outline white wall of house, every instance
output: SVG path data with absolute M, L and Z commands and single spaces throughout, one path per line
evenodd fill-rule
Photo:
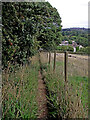
M 74 51 L 72 52 L 76 52 L 76 48 L 74 47 L 73 46 Z

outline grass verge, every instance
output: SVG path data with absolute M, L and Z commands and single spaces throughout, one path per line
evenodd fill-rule
M 3 110 L 2 119 L 10 118 L 13 119 L 32 119 L 32 120 L 36 118 L 37 118 L 37 102 L 36 98 L 37 94 L 38 78 L 38 74 L 39 66 L 37 62 L 36 64 L 35 64 L 28 66 L 27 65 L 19 68 L 19 70 L 18 70 L 13 73 L 3 73 L 2 78 L 3 76 L 2 82 L 3 80 L 2 95 L 2 101 L 3 99 L 2 106 Z
M 43 68 L 45 72 L 45 78 L 46 78 L 45 82 L 47 87 L 48 93 L 47 100 L 48 98 L 49 115 L 50 120 L 52 118 L 58 119 L 63 118 L 63 119 L 66 118 L 66 119 L 69 118 L 87 118 L 88 116 L 88 81 L 87 77 L 75 76 L 69 76 L 68 81 L 68 83 L 67 84 L 64 80 L 63 73 L 64 72 L 56 68 L 56 72 L 53 72 L 51 68 L 50 70 L 50 65 L 46 70 L 47 63 L 46 65 L 44 64 Z M 58 65 L 60 66 L 61 64 L 61 68 L 63 67 L 62 65 L 64 64 L 60 63 L 56 63 L 57 67 Z

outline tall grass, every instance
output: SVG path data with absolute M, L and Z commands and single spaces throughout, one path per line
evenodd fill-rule
M 73 91 L 77 91 L 77 96 L 79 96 L 81 101 L 81 103 L 83 106 L 83 108 L 85 116 L 89 117 L 88 116 L 88 77 L 74 76 L 69 76 L 69 80 L 68 84 L 72 86 L 73 90 L 72 88 Z
M 78 82 L 76 80 L 76 84 L 75 81 L 73 85 L 72 81 L 70 83 L 66 83 L 63 79 L 64 78 L 60 76 L 60 72 L 59 74 L 57 73 L 48 72 L 46 76 L 46 86 L 48 87 L 49 95 L 47 98 L 48 98 L 49 103 L 52 110 L 50 111 L 50 115 L 55 117 L 56 119 L 57 115 L 59 119 L 60 117 L 65 118 L 87 118 L 88 116 L 88 97 L 87 86 L 82 88 L 80 85 L 82 83 L 80 83 L 77 88 L 77 86 Z M 75 80 L 75 78 L 71 79 L 74 80 Z M 88 83 L 84 83 L 84 85 L 86 84 Z M 81 80 L 77 80 L 79 81 Z
M 13 119 L 17 119 L 15 118 L 21 119 L 19 118 L 26 119 L 32 119 L 32 120 L 36 118 L 37 118 L 37 93 L 38 77 L 38 73 L 39 67 L 38 63 L 34 63 L 36 64 L 21 66 L 18 70 L 13 73 L 10 72 L 6 73 L 3 72 L 2 79 L 3 83 L 2 92 L 2 101 L 3 99 L 2 106 L 3 110 L 2 119 L 10 118 Z
M 51 65 L 49 65 L 49 68 L 45 69 L 47 65 L 47 60 L 46 61 L 46 65 L 45 64 L 45 58 L 46 60 L 47 58 L 43 57 L 46 55 L 41 55 L 42 60 L 42 64 L 44 59 L 44 63 L 43 71 L 45 74 L 46 80 L 45 80 L 47 88 L 49 93 L 47 97 L 48 98 L 49 110 L 49 114 L 50 116 L 58 119 L 59 118 L 87 118 L 88 116 L 88 88 L 87 90 L 88 84 L 87 74 L 84 74 L 84 70 L 81 74 L 79 64 L 81 67 L 81 68 L 85 69 L 87 68 L 83 68 L 84 65 L 82 64 L 81 65 L 79 60 L 79 62 L 75 60 L 75 61 L 69 61 L 68 68 L 68 82 L 66 83 L 64 79 L 64 61 L 63 56 L 59 56 L 60 58 L 61 59 L 57 58 L 56 66 L 56 70 L 54 73 L 52 68 L 53 66 L 53 57 L 52 60 Z M 77 63 L 78 68 L 72 66 L 72 63 L 74 62 L 75 66 Z M 84 62 L 80 61 L 82 62 L 82 63 Z M 69 63 L 71 62 L 71 64 Z

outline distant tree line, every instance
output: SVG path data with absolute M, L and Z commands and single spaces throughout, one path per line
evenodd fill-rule
M 71 43 L 73 41 L 77 42 L 78 45 L 82 45 L 83 47 L 87 47 L 88 45 L 88 29 L 80 28 L 75 28 L 77 29 L 73 28 L 68 28 L 70 29 L 63 29 L 62 32 L 62 40 L 70 41 L 68 42 Z

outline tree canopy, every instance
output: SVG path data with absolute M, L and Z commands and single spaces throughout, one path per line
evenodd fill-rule
M 57 45 L 60 43 L 61 35 L 61 19 L 59 14 L 56 9 L 51 6 L 49 2 L 21 2 L 23 3 L 17 2 L 6 2 L 8 3 L 3 3 L 2 8 L 2 22 L 3 26 L 2 30 L 3 36 L 2 42 L 3 52 L 2 50 L 3 56 L 3 61 L 2 61 L 4 65 L 7 65 L 7 61 L 14 62 L 22 63 L 30 56 L 34 55 L 39 48 L 41 47 L 48 50 L 54 49 L 56 45 Z

